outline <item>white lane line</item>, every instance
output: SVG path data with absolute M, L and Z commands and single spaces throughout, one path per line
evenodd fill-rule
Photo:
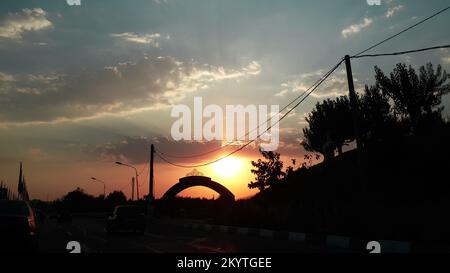
M 305 233 L 289 232 L 288 236 L 288 240 L 292 241 L 296 241 L 303 242 L 306 240 L 306 235 Z
M 207 231 L 211 231 L 212 229 L 212 225 L 206 224 L 205 226 L 204 224 L 204 229 Z
M 336 247 L 347 249 L 350 248 L 350 239 L 349 237 L 339 236 L 330 235 L 326 237 L 326 244 L 327 246 Z
M 220 232 L 227 233 L 229 231 L 229 227 L 227 226 L 219 226 L 219 228 Z
M 71 237 L 73 234 L 69 231 L 67 231 L 66 234 Z
M 262 237 L 269 237 L 267 238 L 273 237 L 274 232 L 272 230 L 260 229 L 259 234 Z
M 247 228 L 237 228 L 237 234 L 242 235 L 247 235 L 249 233 L 249 229 Z

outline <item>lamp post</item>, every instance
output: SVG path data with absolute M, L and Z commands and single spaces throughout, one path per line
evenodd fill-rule
M 133 168 L 135 170 L 136 186 L 137 200 L 139 200 L 139 186 L 138 175 L 139 177 L 138 171 L 134 166 L 130 165 L 120 162 L 114 162 L 118 165 L 127 166 L 125 167 Z
M 103 193 L 104 198 L 106 198 L 106 186 L 105 182 L 101 180 L 96 178 L 97 177 L 91 177 L 92 180 L 99 182 L 103 184 L 103 191 L 104 195 Z

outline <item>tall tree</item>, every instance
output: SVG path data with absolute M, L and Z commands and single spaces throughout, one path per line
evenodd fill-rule
M 388 139 L 390 137 L 394 134 L 399 131 L 400 127 L 396 118 L 393 113 L 388 97 L 382 93 L 378 86 L 367 86 L 366 84 L 364 93 L 360 96 L 359 100 L 360 116 L 362 133 L 364 142 L 370 142 Z
M 407 67 L 406 64 L 399 63 L 390 74 L 390 77 L 386 76 L 380 68 L 375 67 L 375 75 L 377 87 L 394 102 L 394 110 L 404 119 L 409 123 L 411 131 L 415 133 L 422 123 L 429 118 L 438 118 L 442 119 L 441 115 L 442 107 L 440 107 L 442 96 L 450 92 L 450 83 L 447 82 L 449 75 L 439 64 L 435 72 L 432 64 L 429 63 L 419 68 L 419 75 L 412 66 Z
M 258 159 L 258 161 L 251 161 L 251 165 L 256 168 L 250 171 L 255 175 L 256 182 L 250 182 L 247 186 L 251 189 L 257 188 L 262 191 L 278 182 L 282 178 L 286 175 L 282 170 L 283 168 L 283 163 L 280 159 L 280 154 L 270 151 L 260 151 L 266 161 L 261 160 L 263 159 Z
M 306 119 L 309 126 L 303 129 L 304 139 L 303 145 L 306 150 L 318 152 L 324 155 L 325 161 L 331 157 L 334 156 L 334 151 L 337 150 L 341 155 L 343 146 L 351 142 L 355 139 L 353 127 L 351 109 L 349 100 L 347 96 L 337 97 L 335 100 L 328 99 L 318 103 Z

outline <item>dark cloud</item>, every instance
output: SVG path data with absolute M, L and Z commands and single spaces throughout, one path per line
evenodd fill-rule
M 214 153 L 207 155 L 194 158 L 196 159 L 176 158 L 170 157 L 174 155 L 185 156 L 196 155 L 215 150 L 221 146 L 221 143 L 216 141 L 206 142 L 202 142 L 174 141 L 164 137 L 146 138 L 148 137 L 126 137 L 121 140 L 113 143 L 111 142 L 98 145 L 92 152 L 103 161 L 113 161 L 122 160 L 134 164 L 141 164 L 149 161 L 150 145 L 154 143 L 158 150 L 163 153 L 170 160 L 177 163 L 183 163 L 192 164 L 191 161 L 202 161 L 210 160 L 212 156 L 216 155 L 219 153 Z M 228 148 L 223 151 L 230 150 L 232 147 Z
M 50 121 L 65 119 L 75 119 L 91 117 L 104 113 L 117 113 L 136 110 L 153 108 L 173 104 L 182 98 L 189 92 L 204 89 L 219 81 L 253 76 L 259 74 L 260 68 L 258 63 L 252 62 L 246 67 L 236 70 L 206 65 L 199 65 L 194 62 L 181 62 L 171 57 L 147 57 L 136 63 L 131 62 L 121 63 L 95 71 L 85 71 L 79 75 L 64 75 L 60 74 L 40 75 L 11 75 L 4 73 L 0 73 L 0 121 L 7 122 L 19 122 Z
M 245 143 L 229 145 L 219 150 L 223 143 L 219 141 L 198 142 L 200 141 L 175 141 L 169 138 L 163 137 L 125 137 L 118 141 L 105 143 L 97 145 L 91 152 L 97 157 L 104 161 L 113 162 L 119 160 L 133 164 L 141 164 L 149 161 L 150 144 L 155 144 L 158 151 L 162 152 L 164 157 L 174 163 L 189 165 L 197 164 L 210 161 L 224 156 L 235 150 Z M 300 130 L 293 128 L 289 128 L 281 130 L 280 141 L 278 152 L 285 156 L 291 156 L 295 157 L 305 152 L 300 143 L 301 139 Z M 259 152 L 258 146 L 253 144 L 239 152 L 236 156 L 244 155 L 249 156 L 258 156 Z M 202 155 L 191 158 L 185 157 L 193 155 Z M 210 153 L 207 152 L 214 151 Z

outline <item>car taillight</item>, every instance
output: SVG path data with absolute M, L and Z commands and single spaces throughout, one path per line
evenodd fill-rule
M 36 231 L 36 223 L 34 219 L 32 218 L 28 218 L 29 229 L 30 235 L 35 235 Z

